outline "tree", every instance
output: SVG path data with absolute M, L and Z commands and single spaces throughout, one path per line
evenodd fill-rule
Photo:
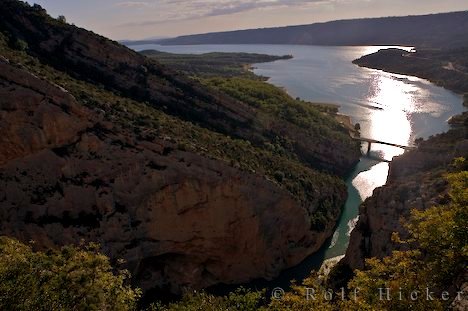
M 262 310 L 267 311 L 262 306 L 265 302 L 263 298 L 264 296 L 264 292 L 259 292 L 247 290 L 243 288 L 240 288 L 226 296 L 216 296 L 203 292 L 197 292 L 189 293 L 182 298 L 182 300 L 175 303 L 172 303 L 166 306 L 160 303 L 153 303 L 146 311 L 226 311 L 253 311 Z
M 28 45 L 25 41 L 20 39 L 16 39 L 13 44 L 15 49 L 21 51 L 26 51 L 28 49 Z
M 449 182 L 451 202 L 443 206 L 436 206 L 423 211 L 413 211 L 407 226 L 411 238 L 402 242 L 411 246 L 414 250 L 404 251 L 396 251 L 390 256 L 381 260 L 374 258 L 367 260 L 366 270 L 356 271 L 356 275 L 347 286 L 351 289 L 360 288 L 359 299 L 343 302 L 342 309 L 348 310 L 439 310 L 445 310 L 455 298 L 453 291 L 450 301 L 443 299 L 443 291 L 452 287 L 458 277 L 465 273 L 468 259 L 468 172 L 464 171 L 449 173 L 446 177 Z M 414 301 L 411 300 L 411 294 L 416 291 L 423 295 L 427 295 L 428 287 L 434 300 L 430 300 L 425 296 Z M 455 161 L 455 167 L 465 167 L 466 159 L 460 158 Z M 380 298 L 379 288 L 385 289 L 383 293 L 386 299 L 389 288 L 390 300 Z M 403 298 L 400 301 L 400 291 Z
M 32 250 L 31 246 L 23 244 L 16 240 L 5 237 L 0 237 L 0 310 L 134 310 L 141 291 L 133 289 L 124 283 L 129 277 L 128 271 L 119 271 L 114 274 L 108 257 L 98 252 L 98 247 L 95 243 L 79 247 L 67 246 L 57 250 L 50 250 L 46 252 L 36 252 Z
M 64 15 L 59 15 L 57 19 L 59 21 L 63 23 L 67 23 L 66 18 Z

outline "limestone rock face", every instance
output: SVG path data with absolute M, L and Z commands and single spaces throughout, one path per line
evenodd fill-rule
M 46 148 L 52 148 L 71 143 L 76 137 L 76 133 L 87 128 L 90 124 L 87 118 L 89 114 L 76 105 L 71 95 L 43 81 L 36 79 L 27 73 L 17 70 L 4 61 L 0 61 L 0 76 L 1 80 L 0 99 L 1 112 L 0 125 L 1 134 L 0 139 L 0 165 L 12 160 Z
M 2 59 L 0 63 L 0 150 L 0 235 L 12 236 L 24 241 L 34 240 L 36 247 L 40 249 L 84 241 L 95 241 L 101 244 L 105 253 L 113 259 L 124 258 L 138 285 L 145 290 L 157 287 L 166 288 L 178 294 L 184 287 L 202 288 L 218 283 L 238 283 L 261 277 L 272 278 L 283 269 L 297 264 L 320 246 L 333 230 L 333 222 L 322 233 L 312 232 L 308 209 L 278 186 L 262 177 L 241 171 L 216 160 L 179 150 L 169 142 L 157 139 L 152 142 L 138 140 L 127 130 L 101 120 L 99 114 L 82 106 L 66 91 L 34 76 Z

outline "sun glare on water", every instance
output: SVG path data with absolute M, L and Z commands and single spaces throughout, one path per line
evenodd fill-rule
M 424 97 L 423 90 L 413 83 L 412 77 L 401 76 L 380 71 L 373 71 L 372 80 L 369 90 L 366 104 L 370 111 L 368 128 L 364 129 L 363 136 L 381 141 L 407 146 L 413 145 L 413 140 L 411 115 L 418 112 L 420 105 L 419 101 Z M 367 171 L 362 172 L 352 181 L 353 185 L 358 190 L 362 200 L 371 196 L 374 189 L 383 185 L 386 183 L 389 167 L 388 163 L 380 163 L 373 166 Z M 394 157 L 403 154 L 405 150 L 400 148 L 379 144 L 372 144 L 371 153 L 372 157 L 390 160 Z M 367 152 L 367 145 L 364 143 L 363 149 Z

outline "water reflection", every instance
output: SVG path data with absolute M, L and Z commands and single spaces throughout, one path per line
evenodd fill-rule
M 352 185 L 357 189 L 360 197 L 363 202 L 366 199 L 371 196 L 375 188 L 383 186 L 386 183 L 389 167 L 388 163 L 383 162 L 374 166 L 370 169 L 366 171 L 362 172 L 352 181 Z
M 367 110 L 366 121 L 361 131 L 362 136 L 391 143 L 402 145 L 412 145 L 414 139 L 412 119 L 412 114 L 420 112 L 422 108 L 428 110 L 428 106 L 422 107 L 421 99 L 427 96 L 426 91 L 416 84 L 420 79 L 371 70 L 371 79 L 364 106 Z M 375 189 L 386 184 L 389 168 L 389 164 L 385 162 L 376 162 L 369 159 L 363 159 L 355 175 L 348 180 L 349 197 L 345 209 L 344 216 L 341 220 L 333 236 L 332 242 L 325 254 L 325 259 L 341 255 L 346 249 L 349 242 L 349 237 L 358 220 L 357 212 L 359 204 L 372 195 Z M 370 155 L 374 158 L 380 158 L 388 160 L 403 153 L 404 149 L 373 143 Z M 444 108 L 433 105 L 435 112 Z M 363 152 L 367 152 L 367 144 L 363 143 Z
M 389 74 L 383 73 L 374 75 L 370 87 L 368 100 L 368 104 L 374 106 L 377 110 L 372 110 L 369 120 L 370 128 L 366 131 L 372 138 L 387 142 L 403 145 L 411 145 L 411 139 L 412 127 L 409 114 L 415 111 L 416 96 L 419 96 L 419 90 L 415 85 L 406 83 Z M 375 145 L 374 148 L 381 151 L 383 158 L 389 160 L 393 157 L 403 153 L 403 149 L 382 145 Z

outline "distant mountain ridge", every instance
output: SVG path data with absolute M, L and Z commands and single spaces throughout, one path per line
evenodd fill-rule
M 415 46 L 421 48 L 450 48 L 468 46 L 468 11 L 454 12 L 415 16 L 358 19 L 342 20 L 305 25 L 243 30 L 182 36 L 170 39 L 125 42 L 130 45 L 139 44 L 157 43 L 165 45 L 228 44 L 290 44 L 313 45 L 402 45 Z

